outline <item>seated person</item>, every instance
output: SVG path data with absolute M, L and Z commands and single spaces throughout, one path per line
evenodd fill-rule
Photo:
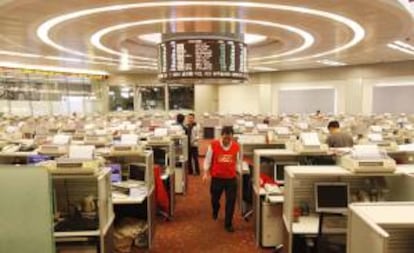
M 351 135 L 347 133 L 343 132 L 341 132 L 339 122 L 335 120 L 336 121 L 330 121 L 328 125 L 329 135 L 326 141 L 327 145 L 332 148 L 351 147 L 354 145 L 353 139 Z

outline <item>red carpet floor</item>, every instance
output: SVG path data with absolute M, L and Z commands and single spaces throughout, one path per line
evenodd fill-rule
M 186 253 L 192 252 L 203 253 L 223 253 L 230 252 L 235 253 L 272 252 L 272 249 L 259 249 L 255 245 L 253 225 L 254 223 L 252 219 L 247 222 L 241 218 L 238 208 L 236 208 L 234 223 L 235 233 L 229 233 L 224 230 L 224 205 L 221 207 L 218 220 L 214 221 L 211 216 L 211 211 L 209 195 L 209 182 L 202 183 L 201 176 L 189 176 L 188 188 L 186 195 L 176 195 L 176 206 L 173 220 L 169 221 L 158 220 L 152 249 L 147 251 L 153 253 L 177 253 L 181 252 Z M 224 193 L 221 199 L 224 200 Z

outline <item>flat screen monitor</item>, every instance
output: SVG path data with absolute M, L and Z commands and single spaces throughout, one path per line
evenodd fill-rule
M 349 187 L 348 183 L 340 182 L 321 182 L 319 183 L 315 183 L 315 206 L 316 212 L 337 213 L 342 214 L 346 212 L 348 208 L 349 198 Z
M 146 167 L 144 164 L 132 163 L 133 164 L 129 164 L 129 178 L 130 180 L 143 181 L 143 182 L 146 181 Z

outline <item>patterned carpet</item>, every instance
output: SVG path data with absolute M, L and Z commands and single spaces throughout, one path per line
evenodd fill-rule
M 235 233 L 229 233 L 224 230 L 224 205 L 222 204 L 218 220 L 214 221 L 211 216 L 211 211 L 209 195 L 209 182 L 202 183 L 201 176 L 189 176 L 188 189 L 186 195 L 177 195 L 176 200 L 176 207 L 173 220 L 169 221 L 158 220 L 152 249 L 145 251 L 133 251 L 137 252 L 166 253 L 172 252 L 175 253 L 190 253 L 194 252 L 201 253 L 221 253 L 232 252 L 236 253 L 269 252 L 273 251 L 270 249 L 261 249 L 256 247 L 254 237 L 253 220 L 246 222 L 241 218 L 239 210 L 236 208 L 234 223 Z M 221 199 L 224 200 L 224 194 Z

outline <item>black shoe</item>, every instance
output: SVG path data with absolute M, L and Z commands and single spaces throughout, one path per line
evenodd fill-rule
M 218 213 L 213 212 L 212 216 L 213 220 L 217 220 L 218 216 Z
M 225 230 L 230 233 L 233 233 L 235 231 L 233 227 L 234 226 L 225 226 Z

